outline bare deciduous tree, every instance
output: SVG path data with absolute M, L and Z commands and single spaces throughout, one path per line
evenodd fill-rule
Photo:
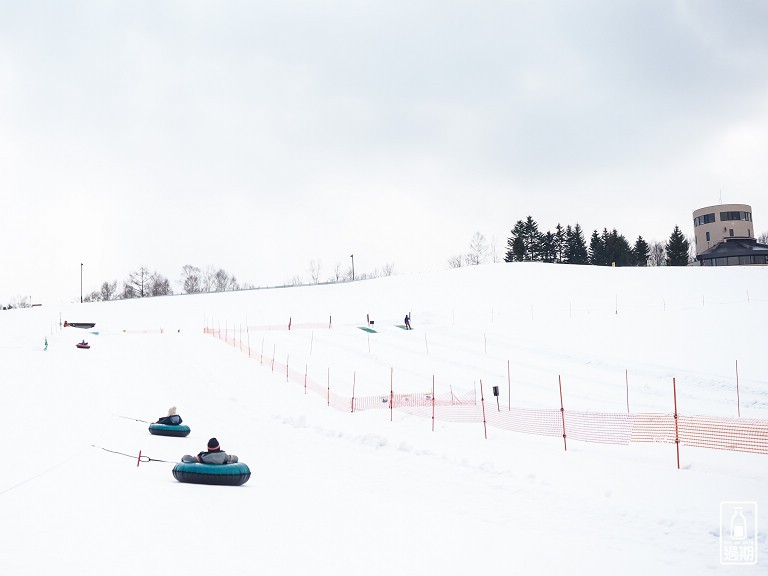
M 344 276 L 341 263 L 336 263 L 335 267 L 334 268 L 334 275 L 330 278 L 330 282 L 338 282 L 342 281 Z
M 150 275 L 146 267 L 141 267 L 137 270 L 130 273 L 128 279 L 124 282 L 123 293 L 123 298 L 127 299 L 136 298 L 141 298 L 145 297 L 149 294 L 150 280 Z
M 214 291 L 219 292 L 226 291 L 228 287 L 230 282 L 230 278 L 227 272 L 222 269 L 218 269 L 214 274 L 213 279 L 213 283 Z
M 394 272 L 394 263 L 388 263 L 383 266 L 381 271 L 381 275 L 387 277 L 391 276 Z
M 485 262 L 487 258 L 488 247 L 484 235 L 477 231 L 470 242 L 470 249 L 466 256 L 466 261 L 468 265 L 478 265 Z
M 687 235 L 686 238 L 689 244 L 688 256 L 688 260 L 689 264 L 697 261 L 697 252 L 695 240 L 695 237 L 691 235 Z
M 111 283 L 106 281 L 102 284 L 100 289 L 99 296 L 100 300 L 105 301 L 115 300 L 117 293 L 117 279 Z
M 496 236 L 492 236 L 490 245 L 489 250 L 492 263 L 497 263 L 501 260 L 498 252 L 497 245 Z
M 161 296 L 173 294 L 169 280 L 157 272 L 156 271 L 150 276 L 149 289 L 149 296 Z
M 83 301 L 84 302 L 96 302 L 101 301 L 101 295 L 99 291 L 92 291 L 91 293 L 84 296 Z
M 321 264 L 319 260 L 314 259 L 310 261 L 310 266 L 309 271 L 311 280 L 313 284 L 319 284 L 320 270 Z
M 202 275 L 201 280 L 201 292 L 210 292 L 214 291 L 215 283 L 215 278 L 216 272 L 215 267 L 208 265 Z
M 31 298 L 26 296 L 17 296 L 12 302 L 10 307 L 17 308 L 27 308 L 31 307 Z
M 762 244 L 768 244 L 768 231 L 767 231 L 765 232 L 764 232 L 758 236 L 758 242 Z
M 198 293 L 202 291 L 202 287 L 201 270 L 197 267 L 189 264 L 182 267 L 182 285 L 184 293 L 190 294 L 194 293 Z
M 658 241 L 655 241 L 650 244 L 649 259 L 649 266 L 661 266 L 665 264 L 666 255 L 665 251 L 664 244 Z
M 450 268 L 461 268 L 464 264 L 464 255 L 456 255 L 448 258 L 448 263 Z

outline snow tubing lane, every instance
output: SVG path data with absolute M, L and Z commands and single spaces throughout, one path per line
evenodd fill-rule
M 174 476 L 179 482 L 201 484 L 239 486 L 247 482 L 250 477 L 250 471 L 247 465 L 240 462 L 228 464 L 210 464 L 179 462 L 174 467 L 172 472 Z
M 168 425 L 153 423 L 149 427 L 149 432 L 154 435 L 170 436 L 177 437 L 185 437 L 189 435 L 191 430 L 187 425 Z

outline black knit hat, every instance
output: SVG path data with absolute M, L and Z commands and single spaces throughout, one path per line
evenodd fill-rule
M 215 438 L 211 438 L 208 442 L 207 446 L 208 450 L 208 451 L 212 451 L 219 450 L 220 448 L 218 440 Z

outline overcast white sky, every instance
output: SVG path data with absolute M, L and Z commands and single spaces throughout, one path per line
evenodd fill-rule
M 86 293 L 143 265 L 168 277 L 177 292 L 182 265 L 222 267 L 244 284 L 277 285 L 308 274 L 310 260 L 321 261 L 321 279 L 330 278 L 337 263 L 349 268 L 352 253 L 359 273 L 394 263 L 395 273 L 447 268 L 447 258 L 466 251 L 475 231 L 494 241 L 501 256 L 513 224 L 531 214 L 543 230 L 579 222 L 588 236 L 594 229 L 615 228 L 629 239 L 666 240 L 676 224 L 692 236 L 692 210 L 724 201 L 751 204 L 757 233 L 768 231 L 768 3 L 760 1 L 413 1 L 198 1 L 0 1 L 0 303 L 21 295 L 39 301 L 79 299 L 81 261 Z

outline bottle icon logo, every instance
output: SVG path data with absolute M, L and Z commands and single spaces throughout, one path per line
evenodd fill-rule
M 720 563 L 724 565 L 755 565 L 757 561 L 757 502 L 720 502 Z

